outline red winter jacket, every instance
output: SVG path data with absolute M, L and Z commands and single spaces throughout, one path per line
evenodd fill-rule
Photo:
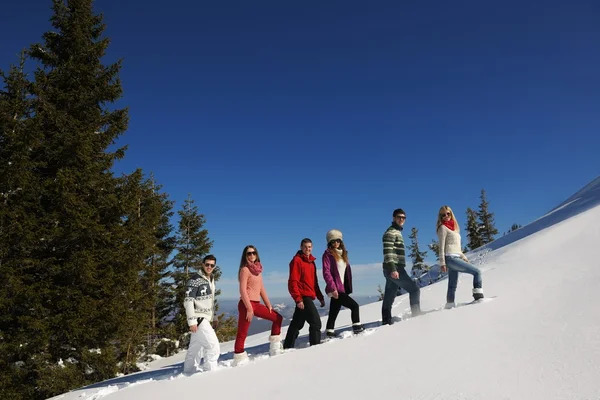
M 307 256 L 299 250 L 298 252 L 293 258 L 290 263 L 290 274 L 288 282 L 288 288 L 289 292 L 296 303 L 301 302 L 303 297 L 310 297 L 314 300 L 316 296 L 320 301 L 324 301 L 323 295 L 319 288 L 316 267 L 314 260 L 316 259 L 313 255 Z

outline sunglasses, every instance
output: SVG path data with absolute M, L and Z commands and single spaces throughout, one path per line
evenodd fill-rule
M 398 215 L 397 214 L 396 218 L 404 220 L 406 219 L 406 216 Z
M 247 252 L 246 253 L 247 256 L 253 255 L 256 255 L 256 251 L 249 251 Z
M 333 239 L 335 240 L 331 240 L 330 243 L 340 243 L 342 242 L 341 239 Z
M 215 264 L 213 263 L 205 263 L 204 265 L 206 266 L 204 267 L 213 268 L 215 267 Z
M 448 212 L 440 214 L 441 217 L 450 216 L 451 216 L 451 213 Z

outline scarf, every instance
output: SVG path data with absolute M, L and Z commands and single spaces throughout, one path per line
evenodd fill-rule
M 258 275 L 262 272 L 263 268 L 260 262 L 256 262 L 252 264 L 248 263 L 246 266 L 250 271 L 252 274 L 257 276 Z
M 450 220 L 448 221 L 442 221 L 444 226 L 445 226 L 449 229 L 453 231 L 455 230 L 455 222 L 454 220 Z

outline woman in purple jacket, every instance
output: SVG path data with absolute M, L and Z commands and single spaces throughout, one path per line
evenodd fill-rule
M 338 230 L 329 230 L 326 236 L 328 247 L 325 251 L 322 258 L 323 269 L 323 274 L 326 285 L 326 293 L 331 298 L 329 314 L 326 326 L 326 333 L 328 337 L 336 337 L 334 328 L 336 319 L 342 306 L 351 309 L 351 316 L 353 332 L 359 333 L 365 330 L 360 322 L 359 311 L 359 305 L 349 296 L 352 292 L 352 278 L 351 267 L 348 260 L 348 254 L 346 249 L 342 240 L 342 233 Z

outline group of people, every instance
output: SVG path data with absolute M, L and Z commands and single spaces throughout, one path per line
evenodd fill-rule
M 262 279 L 263 268 L 257 248 L 252 245 L 246 246 L 242 252 L 238 274 L 240 292 L 238 326 L 234 347 L 233 365 L 238 366 L 250 361 L 244 347 L 250 325 L 254 316 L 273 322 L 269 339 L 269 354 L 273 357 L 294 346 L 301 330 L 307 322 L 309 326 L 309 342 L 311 346 L 321 343 L 321 319 L 314 301 L 318 300 L 321 307 L 325 307 L 325 299 L 319 287 L 315 258 L 312 254 L 312 239 L 304 238 L 289 265 L 288 290 L 295 303 L 295 310 L 284 340 L 281 339 L 281 326 L 284 318 L 272 307 Z M 214 317 L 214 301 L 215 285 L 212 273 L 216 265 L 216 256 L 206 255 L 197 273 L 192 274 L 187 283 L 184 306 L 191 335 L 189 346 L 184 363 L 184 373 L 192 374 L 204 359 L 203 370 L 215 370 L 220 352 L 220 346 L 215 332 L 217 321 Z M 339 230 L 332 229 L 326 233 L 327 248 L 322 257 L 322 271 L 325 282 L 325 292 L 330 299 L 329 313 L 326 325 L 326 336 L 336 337 L 335 323 L 342 306 L 350 309 L 353 332 L 357 334 L 365 330 L 360 321 L 359 306 L 352 296 L 352 272 L 342 234 Z M 409 301 L 413 317 L 420 314 L 420 288 L 406 272 L 406 261 L 405 248 L 402 232 L 406 217 L 404 210 L 397 209 L 393 211 L 393 222 L 383 235 L 383 274 L 386 281 L 382 306 L 382 325 L 392 324 L 392 305 L 400 287 L 409 293 Z M 481 271 L 470 263 L 462 251 L 459 225 L 450 207 L 442 206 L 438 214 L 436 229 L 439 240 L 440 272 L 448 272 L 448 284 L 446 308 L 454 307 L 459 271 L 473 275 L 473 296 L 476 301 L 483 298 Z

